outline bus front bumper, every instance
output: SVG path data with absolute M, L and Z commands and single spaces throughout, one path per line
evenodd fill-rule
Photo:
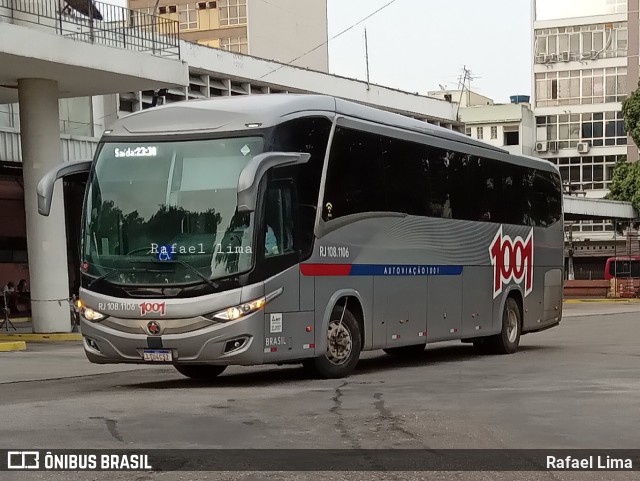
M 154 336 L 146 334 L 125 332 L 102 325 L 98 322 L 91 322 L 81 319 L 81 329 L 85 354 L 91 363 L 104 364 L 121 363 L 144 364 L 187 364 L 250 365 L 261 364 L 264 360 L 263 336 L 264 330 L 264 311 L 258 311 L 239 320 L 215 325 L 185 333 Z M 144 353 L 151 350 L 170 351 L 171 361 L 152 362 L 144 360 Z M 163 319 L 162 323 L 172 322 Z

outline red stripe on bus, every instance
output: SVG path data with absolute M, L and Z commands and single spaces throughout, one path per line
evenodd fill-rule
M 352 265 L 348 264 L 300 264 L 300 270 L 303 276 L 347 276 L 350 274 Z

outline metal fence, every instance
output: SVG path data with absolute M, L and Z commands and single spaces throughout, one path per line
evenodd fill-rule
M 87 0 L 0 0 L 0 20 L 9 18 L 9 23 L 32 26 L 40 29 L 52 31 L 65 37 L 85 42 L 150 53 L 157 56 L 180 58 L 179 25 L 177 21 L 150 14 L 100 2 Z

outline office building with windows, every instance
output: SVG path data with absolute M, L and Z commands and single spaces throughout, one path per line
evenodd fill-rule
M 219 0 L 215 1 L 177 0 L 129 0 L 129 8 L 136 11 L 157 15 L 179 21 L 181 39 L 186 41 L 239 53 L 265 58 L 319 71 L 328 72 L 327 21 L 327 0 Z
M 638 160 L 638 150 L 626 134 L 621 109 L 623 99 L 636 88 L 638 81 L 640 38 L 638 31 L 638 0 L 532 0 L 533 38 L 533 107 L 535 118 L 535 155 L 557 164 L 568 194 L 603 199 L 610 187 L 615 163 L 626 158 L 631 161 Z M 604 267 L 604 259 L 609 256 L 637 252 L 638 244 L 614 233 L 614 226 L 611 222 L 583 221 L 566 226 L 576 260 L 576 277 L 580 276 L 580 269 L 584 270 L 584 277 L 598 278 Z
M 638 59 L 630 77 L 629 60 L 630 49 L 638 50 L 638 0 L 600 0 L 532 0 L 533 33 L 533 107 L 535 118 L 535 154 L 557 165 L 568 193 L 600 199 L 607 194 L 615 164 L 628 154 L 628 140 L 624 127 L 621 103 L 637 83 Z M 573 236 L 586 242 L 580 247 L 591 255 L 608 255 L 614 248 L 614 226 L 609 222 L 586 222 L 571 225 Z M 631 10 L 635 2 L 635 30 L 630 29 Z

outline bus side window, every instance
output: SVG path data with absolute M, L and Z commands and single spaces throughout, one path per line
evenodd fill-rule
M 269 188 L 267 193 L 265 219 L 265 257 L 277 256 L 294 252 L 294 214 L 292 188 L 293 183 L 289 183 L 281 181 Z
M 349 215 L 370 212 L 387 212 L 387 207 L 382 160 L 382 149 L 380 136 L 374 134 L 342 128 L 338 128 L 335 133 L 329 163 L 324 198 L 323 217 L 325 221 Z
M 297 228 L 296 249 L 301 250 L 301 256 L 305 258 L 311 255 L 314 242 L 314 230 L 320 186 L 327 147 L 332 124 L 326 117 L 303 117 L 286 122 L 278 126 L 274 135 L 273 150 L 287 152 L 302 152 L 311 154 L 311 158 L 307 163 L 288 168 L 276 169 L 283 178 L 294 178 L 296 185 Z
M 426 147 L 423 153 L 423 164 L 426 168 L 430 194 L 429 215 L 433 217 L 452 218 L 452 210 L 449 186 L 452 159 L 453 153 L 438 148 Z

